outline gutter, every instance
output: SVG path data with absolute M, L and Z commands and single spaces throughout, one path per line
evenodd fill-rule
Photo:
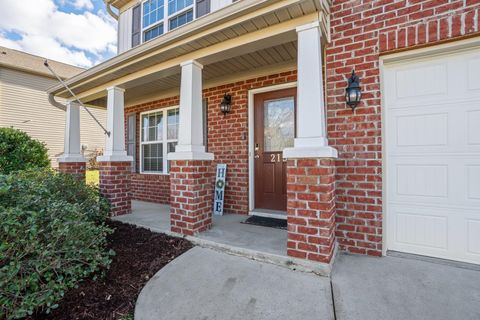
M 119 15 L 114 12 L 111 7 L 111 5 L 108 0 L 104 0 L 104 4 L 106 5 L 106 9 L 110 16 L 116 20 L 118 21 L 119 17 Z
M 65 112 L 66 112 L 66 106 L 62 104 L 55 100 L 55 96 L 51 93 L 49 93 L 48 96 L 48 100 L 51 105 Z

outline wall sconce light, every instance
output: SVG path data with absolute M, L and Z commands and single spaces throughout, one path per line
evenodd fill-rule
M 359 77 L 356 75 L 354 70 L 352 70 L 352 74 L 351 76 L 348 80 L 348 86 L 346 90 L 346 102 L 352 109 L 353 112 L 361 100 L 361 90 L 359 82 Z
M 224 115 L 225 116 L 226 114 L 231 112 L 231 105 L 232 99 L 231 95 L 227 94 L 225 94 L 222 101 L 220 105 L 220 110 Z

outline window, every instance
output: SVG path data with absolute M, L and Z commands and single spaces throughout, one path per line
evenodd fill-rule
M 157 22 L 162 21 L 164 17 L 164 0 L 149 0 L 143 3 L 143 28 L 145 28 L 156 23 Z
M 182 11 L 181 10 L 193 5 L 193 0 L 169 0 L 168 3 L 168 14 L 171 15 L 180 11 Z
M 142 129 L 141 136 L 141 173 L 168 173 L 170 165 L 167 159 L 167 154 L 174 151 L 178 141 L 179 108 L 170 108 L 168 109 L 160 110 L 141 114 L 141 125 Z
M 143 36 L 143 41 L 145 42 L 155 38 L 163 34 L 164 32 L 164 26 L 163 22 L 164 18 L 164 0 L 148 0 L 143 3 L 142 24 L 144 29 Z
M 144 42 L 148 41 L 157 37 L 162 34 L 163 34 L 164 30 L 163 29 L 163 24 L 161 24 L 148 30 L 144 32 Z
M 170 18 L 169 25 L 169 30 L 172 30 L 185 24 L 192 21 L 193 19 L 193 10 L 190 10 L 171 19 Z

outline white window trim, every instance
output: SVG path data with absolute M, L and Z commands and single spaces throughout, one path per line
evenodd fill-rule
M 145 0 L 140 3 L 141 11 L 141 40 L 140 44 L 142 44 L 153 40 L 171 31 L 170 28 L 170 19 L 174 18 L 188 11 L 193 10 L 193 17 L 192 21 L 188 22 L 180 27 L 174 28 L 177 29 L 190 23 L 196 20 L 196 0 L 194 0 L 192 5 L 186 7 L 170 15 L 168 13 L 168 4 L 169 0 L 164 0 L 164 9 L 163 7 L 164 12 L 163 19 L 144 27 L 143 23 L 144 15 L 144 3 L 149 0 Z M 144 39 L 144 33 L 149 30 L 161 25 L 163 23 L 163 33 L 157 37 L 151 39 L 146 41 Z
M 168 110 L 179 109 L 179 105 L 176 106 L 167 107 L 151 110 L 145 111 L 140 113 L 139 122 L 139 157 L 139 162 L 140 174 L 166 175 L 169 175 L 170 173 L 166 171 L 168 168 L 168 161 L 167 157 L 168 153 L 168 143 L 173 142 L 178 142 L 178 130 L 177 133 L 177 139 L 167 139 L 168 129 Z M 142 119 L 143 115 L 154 113 L 158 112 L 163 112 L 164 120 L 164 124 L 162 130 L 162 137 L 166 137 L 160 141 L 150 141 L 144 142 L 142 141 L 143 133 L 143 128 Z M 143 166 L 143 150 L 142 145 L 147 144 L 155 144 L 158 143 L 163 143 L 163 167 L 164 171 L 144 171 Z

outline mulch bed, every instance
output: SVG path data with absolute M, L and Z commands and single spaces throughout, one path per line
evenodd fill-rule
M 78 288 L 69 290 L 59 304 L 58 308 L 48 315 L 36 315 L 25 320 L 40 320 L 53 319 L 58 320 L 103 319 L 108 320 L 119 319 L 134 319 L 127 316 L 133 315 L 135 303 L 140 291 L 154 274 L 168 263 L 192 247 L 189 241 L 179 238 L 175 238 L 162 234 L 153 233 L 147 230 L 118 222 L 108 222 L 109 226 L 115 229 L 114 233 L 109 236 L 109 248 L 117 252 L 105 277 L 97 280 L 88 279 L 82 282 Z

